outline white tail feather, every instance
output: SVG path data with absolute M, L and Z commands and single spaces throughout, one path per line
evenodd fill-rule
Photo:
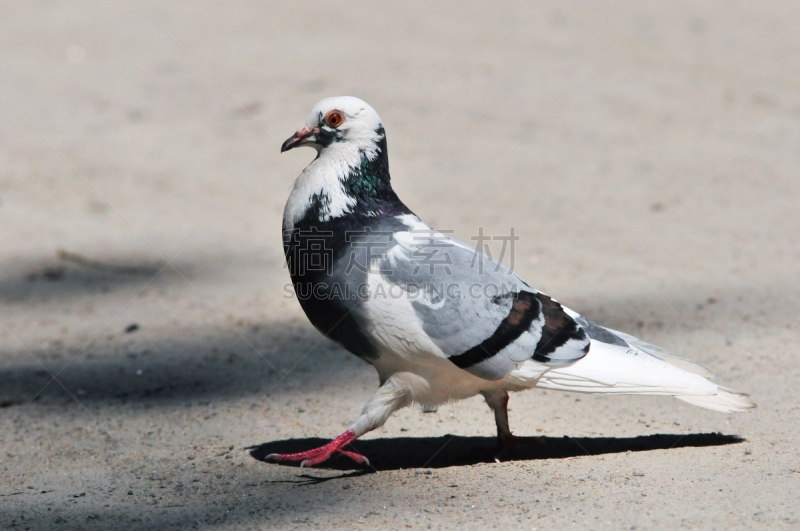
M 593 340 L 589 353 L 582 359 L 567 366 L 541 370 L 542 365 L 534 362 L 537 366 L 528 368 L 523 364 L 517 371 L 513 371 L 509 376 L 522 381 L 527 381 L 528 386 L 557 390 L 588 393 L 662 395 L 673 396 L 693 405 L 721 412 L 741 412 L 756 406 L 746 395 L 717 385 L 699 374 L 702 367 L 682 358 L 677 359 L 687 362 L 685 369 L 671 359 L 662 359 L 636 348 L 630 349 Z
M 660 347 L 653 345 L 633 336 L 610 328 L 609 331 L 619 336 L 630 345 L 662 360 L 685 371 L 707 378 L 713 378 L 714 374 L 710 370 L 696 362 L 685 358 Z
M 755 408 L 756 404 L 745 394 L 727 389 L 720 386 L 716 394 L 708 396 L 677 396 L 677 398 L 693 405 L 725 413 L 743 412 L 749 409 Z

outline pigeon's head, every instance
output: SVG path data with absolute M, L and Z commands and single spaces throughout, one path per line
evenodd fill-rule
M 379 144 L 384 137 L 384 131 L 380 118 L 374 109 L 365 102 L 355 97 L 343 96 L 324 99 L 315 104 L 303 126 L 282 144 L 281 153 L 299 146 L 307 145 L 314 148 L 321 154 L 328 150 L 354 149 L 372 159 L 380 148 Z

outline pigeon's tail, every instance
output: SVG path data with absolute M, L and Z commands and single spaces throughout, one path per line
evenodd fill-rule
M 694 405 L 708 409 L 725 413 L 733 413 L 744 412 L 757 406 L 749 397 L 749 395 L 718 386 L 718 391 L 714 395 L 704 396 L 677 396 L 677 398 Z
M 589 353 L 582 359 L 570 365 L 550 368 L 527 380 L 527 386 L 574 392 L 593 393 L 655 395 L 673 396 L 694 405 L 722 412 L 741 412 L 756 406 L 746 395 L 717 385 L 695 371 L 649 354 L 637 348 L 628 348 L 592 340 Z M 532 371 L 524 366 L 511 374 L 521 380 Z

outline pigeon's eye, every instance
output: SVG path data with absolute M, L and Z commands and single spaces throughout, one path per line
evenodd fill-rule
M 344 121 L 344 116 L 340 111 L 334 110 L 328 113 L 325 117 L 324 122 L 327 126 L 334 128 L 338 128 Z

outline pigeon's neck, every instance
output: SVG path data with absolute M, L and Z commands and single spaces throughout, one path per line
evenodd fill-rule
M 357 200 L 357 206 L 375 206 L 369 204 L 382 200 L 397 199 L 391 186 L 390 179 L 386 141 L 385 136 L 381 135 L 380 139 L 376 144 L 376 149 L 369 152 L 359 152 L 357 161 L 354 156 L 353 163 L 348 163 L 348 170 L 346 176 L 341 180 L 343 189 L 347 195 Z
M 284 217 L 284 229 L 290 229 L 304 222 L 327 222 L 337 218 L 352 216 L 372 217 L 401 214 L 409 212 L 391 188 L 385 135 L 381 134 L 379 140 L 374 143 L 373 149 L 364 150 L 344 142 L 332 144 L 321 151 L 317 158 L 309 164 L 297 180 L 285 208 Z

